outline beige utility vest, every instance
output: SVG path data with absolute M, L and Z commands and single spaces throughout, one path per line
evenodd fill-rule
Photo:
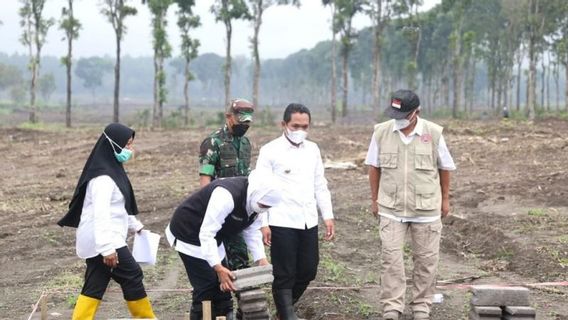
M 442 200 L 439 173 L 437 165 L 438 157 L 438 146 L 443 128 L 438 125 L 421 118 L 417 125 L 422 125 L 422 135 L 415 137 L 409 145 L 404 144 L 398 132 L 394 130 L 394 119 L 375 125 L 375 135 L 379 148 L 379 165 L 381 170 L 378 199 L 379 212 L 404 217 L 436 216 L 441 214 L 441 204 Z

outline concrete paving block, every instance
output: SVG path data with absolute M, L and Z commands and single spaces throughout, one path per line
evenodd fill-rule
M 534 316 L 536 315 L 536 311 L 534 308 L 525 306 L 507 306 L 503 308 L 503 310 L 505 315 L 526 316 Z
M 472 294 L 471 304 L 477 306 L 529 306 L 529 289 L 522 287 L 508 287 L 486 286 L 473 286 L 471 289 Z
M 481 315 L 477 314 L 474 310 L 471 310 L 469 314 L 469 320 L 501 320 L 501 315 Z
M 273 279 L 274 279 L 272 275 L 271 274 L 269 275 L 258 275 L 252 276 L 245 278 L 237 278 L 233 283 L 237 290 L 238 291 L 243 290 L 249 288 L 253 288 L 258 287 L 262 285 L 272 283 Z
M 534 320 L 537 318 L 534 316 L 527 316 L 529 315 L 522 316 L 504 315 L 502 319 L 507 320 Z
M 238 270 L 233 272 L 236 278 L 234 284 L 238 291 L 243 290 L 248 288 L 252 288 L 257 287 L 269 283 L 273 281 L 272 269 L 272 265 L 265 265 L 267 266 L 254 267 Z
M 246 313 L 243 316 L 243 320 L 269 320 L 270 318 L 270 316 L 267 310 L 265 310 L 260 312 Z
M 246 302 L 260 300 L 266 300 L 266 296 L 263 290 L 259 289 L 252 289 L 254 290 L 249 290 L 240 292 L 239 297 L 240 295 L 240 301 Z
M 479 315 L 484 316 L 496 316 L 500 317 L 501 316 L 503 311 L 500 307 L 494 306 L 472 306 L 473 311 Z
M 252 275 L 265 274 L 272 274 L 273 269 L 271 264 L 267 264 L 269 265 L 261 266 L 251 267 L 234 271 L 233 272 L 237 279 L 240 277 L 247 277 Z
M 266 301 L 259 301 L 257 302 L 249 303 L 241 305 L 241 310 L 245 313 L 257 312 L 260 311 L 267 310 L 268 306 Z

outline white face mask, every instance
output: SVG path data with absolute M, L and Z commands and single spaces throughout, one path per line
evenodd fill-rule
M 259 203 L 257 202 L 253 202 L 252 204 L 251 202 L 251 207 L 253 210 L 255 212 L 259 214 L 265 212 L 266 212 L 270 209 L 268 208 L 264 208 L 260 207 Z
M 396 128 L 401 129 L 407 128 L 414 120 L 414 117 L 416 113 L 416 110 L 408 120 L 408 118 L 400 119 L 395 119 L 395 124 Z
M 406 119 L 395 119 L 395 124 L 396 128 L 402 129 L 407 128 L 410 124 L 411 123 L 410 120 Z
M 306 138 L 308 134 L 306 131 L 302 130 L 298 130 L 292 131 L 287 128 L 286 129 L 286 135 L 290 141 L 291 141 L 296 144 L 300 144 L 303 143 Z

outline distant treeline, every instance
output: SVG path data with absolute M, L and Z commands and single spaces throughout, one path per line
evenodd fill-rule
M 373 51 L 375 47 L 375 28 L 371 27 L 356 31 L 348 59 L 349 110 L 366 109 L 382 109 L 387 102 L 389 93 L 401 87 L 411 87 L 419 92 L 426 111 L 447 110 L 464 113 L 480 110 L 498 112 L 504 107 L 511 109 L 523 109 L 528 99 L 531 85 L 536 88 L 536 110 L 567 110 L 566 56 L 561 46 L 567 28 L 560 23 L 567 20 L 551 11 L 530 13 L 533 18 L 542 18 L 542 28 L 535 31 L 525 13 L 518 10 L 520 2 L 512 1 L 480 0 L 476 1 L 445 1 L 427 12 L 411 17 L 395 17 L 386 24 L 380 38 L 380 104 L 373 107 Z M 281 106 L 295 100 L 314 107 L 330 108 L 332 57 L 332 41 L 323 41 L 308 50 L 302 50 L 282 59 L 266 59 L 261 63 L 259 107 Z M 111 103 L 113 96 L 113 74 L 114 56 L 73 59 L 73 102 L 80 105 Z M 192 60 L 190 66 L 194 80 L 190 82 L 189 94 L 192 107 L 221 106 L 224 101 L 224 73 L 225 57 L 210 53 L 205 53 Z M 153 99 L 154 73 L 153 57 L 137 57 L 123 56 L 121 64 L 121 101 L 151 104 Z M 29 75 L 27 68 L 29 56 L 16 54 L 0 54 L 0 100 L 13 105 L 26 106 Z M 58 57 L 42 56 L 39 86 L 42 104 L 63 105 L 65 96 L 65 68 Z M 253 61 L 250 57 L 236 56 L 232 64 L 231 97 L 251 98 L 253 88 Z M 170 58 L 165 60 L 167 98 L 166 105 L 179 107 L 183 102 L 184 62 L 182 58 Z M 342 42 L 338 39 L 336 78 L 343 78 L 343 66 L 341 60 Z M 2 86 L 2 76 L 15 80 L 20 79 L 20 86 Z M 336 90 L 341 93 L 343 81 L 338 80 Z M 566 3 L 555 1 L 558 10 Z M 337 95 L 338 108 L 342 97 Z M 528 82 L 531 72 L 533 83 Z M 533 3 L 527 0 L 522 5 Z

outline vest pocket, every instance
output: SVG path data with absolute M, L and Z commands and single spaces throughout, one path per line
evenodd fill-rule
M 391 153 L 393 152 L 381 152 L 379 155 L 379 166 L 382 168 L 397 168 L 398 156 L 397 152 Z
M 378 203 L 382 206 L 387 208 L 394 209 L 396 204 L 397 198 L 397 186 L 392 184 L 388 184 L 386 185 L 380 185 L 379 188 Z
M 433 162 L 432 147 L 431 145 L 421 145 L 420 147 L 416 147 L 415 152 L 415 169 L 420 170 L 434 170 L 436 169 Z
M 237 159 L 233 157 L 221 157 L 220 162 L 221 168 L 224 168 L 235 167 L 237 163 Z
M 427 211 L 438 209 L 440 208 L 441 204 L 439 200 L 436 196 L 436 187 L 440 187 L 439 186 L 428 184 L 423 184 L 421 185 L 417 185 L 415 190 L 416 196 L 416 209 L 419 210 L 429 210 Z

